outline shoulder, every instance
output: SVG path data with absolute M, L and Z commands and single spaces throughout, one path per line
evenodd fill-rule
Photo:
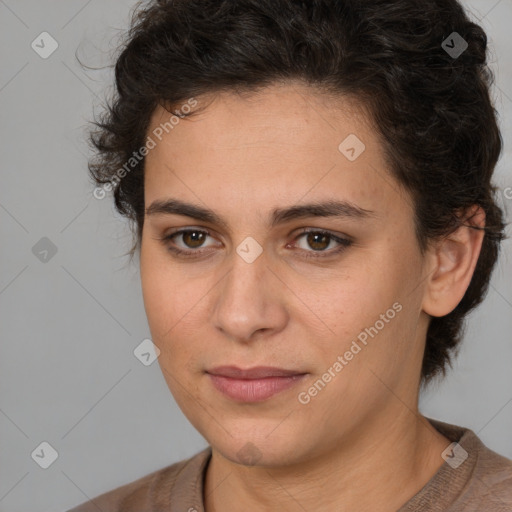
M 473 430 L 429 419 L 434 426 L 458 446 L 452 449 L 451 456 L 456 451 L 461 459 L 452 464 L 446 459 L 448 463 L 440 472 L 449 486 L 456 489 L 456 497 L 448 511 L 452 512 L 482 510 L 488 510 L 494 512 L 512 512 L 512 460 L 488 448 Z
M 182 477 L 186 469 L 188 479 L 204 466 L 212 450 L 208 448 L 191 457 L 155 471 L 129 483 L 125 484 L 85 502 L 66 512 L 98 512 L 98 510 L 105 512 L 148 512 L 154 510 L 154 505 L 164 500 L 168 501 L 172 497 L 170 491 L 174 486 L 178 477 Z M 163 499 L 163 490 L 167 491 Z
M 478 459 L 471 479 L 471 483 L 464 497 L 467 502 L 472 503 L 472 500 L 485 510 L 493 510 L 507 512 L 512 511 L 512 460 L 509 459 L 493 451 L 482 444 L 478 454 Z

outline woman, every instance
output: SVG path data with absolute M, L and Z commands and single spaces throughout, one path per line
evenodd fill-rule
M 117 209 L 135 222 L 136 234 L 132 255 L 139 250 L 144 303 L 159 364 L 173 396 L 188 419 L 209 443 L 209 449 L 82 504 L 73 512 L 95 511 L 366 511 L 512 510 L 512 462 L 486 448 L 471 430 L 426 418 L 418 412 L 419 388 L 444 371 L 460 341 L 463 317 L 484 298 L 503 234 L 502 214 L 494 200 L 491 176 L 501 150 L 501 139 L 489 93 L 492 78 L 486 66 L 486 36 L 455 0 L 311 0 L 176 0 L 150 2 L 139 8 L 116 66 L 117 97 L 91 137 L 99 157 L 89 165 L 100 194 L 113 189 Z

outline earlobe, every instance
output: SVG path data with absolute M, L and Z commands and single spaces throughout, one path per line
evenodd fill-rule
M 475 205 L 466 211 L 459 228 L 448 236 L 433 243 L 427 256 L 430 260 L 430 275 L 428 279 L 423 302 L 423 309 L 427 314 L 437 317 L 449 314 L 461 301 L 469 285 L 476 266 L 484 238 L 485 214 L 481 207 Z

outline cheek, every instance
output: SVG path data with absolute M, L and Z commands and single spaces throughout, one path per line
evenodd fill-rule
M 163 261 L 160 251 L 152 245 L 151 241 L 145 242 L 144 238 L 141 247 L 140 267 L 142 292 L 147 319 L 155 343 L 161 347 L 163 339 L 172 331 L 173 326 L 179 320 L 180 306 L 179 287 L 173 278 L 171 267 Z
M 392 278 L 393 273 L 392 269 L 386 269 L 384 255 L 377 257 L 369 253 L 358 258 L 359 261 L 355 262 L 344 268 L 343 275 L 332 276 L 320 298 L 317 309 L 337 334 L 345 335 L 353 335 L 376 321 L 381 313 L 390 308 L 396 299 L 397 287 Z
M 187 371 L 189 361 L 193 359 L 194 354 L 201 353 L 201 348 L 196 345 L 206 338 L 199 331 L 204 328 L 204 298 L 209 288 L 208 283 L 203 279 L 189 275 L 177 266 L 172 264 L 159 248 L 153 249 L 148 245 L 143 244 L 141 250 L 141 283 L 145 310 L 153 341 L 161 351 L 159 361 L 166 370 L 182 374 Z
M 147 240 L 143 237 L 140 260 L 141 283 L 144 302 L 149 321 L 153 323 L 157 323 L 171 320 L 175 316 L 173 312 L 175 308 L 180 302 L 180 286 L 177 280 L 179 276 L 171 263 L 169 258 L 158 244 L 158 242 L 150 239 Z
M 354 356 L 347 354 L 352 360 L 371 358 L 379 367 L 387 364 L 393 366 L 393 362 L 397 359 L 396 352 L 398 348 L 403 348 L 415 334 L 421 300 L 421 286 L 412 292 L 420 280 L 421 271 L 420 262 L 412 252 L 398 251 L 389 245 L 382 245 L 379 250 L 374 248 L 347 269 L 344 278 L 332 282 L 317 307 L 326 323 L 331 329 L 331 343 L 320 345 L 324 360 L 351 350 L 358 353 Z M 354 346 L 353 341 L 360 346 L 361 350 Z

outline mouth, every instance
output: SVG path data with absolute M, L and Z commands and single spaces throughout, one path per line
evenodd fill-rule
M 233 366 L 223 366 L 214 368 L 206 372 L 215 388 L 225 396 L 233 400 L 246 403 L 263 401 L 294 386 L 307 375 L 307 373 L 294 370 L 272 367 L 256 367 L 244 370 Z

